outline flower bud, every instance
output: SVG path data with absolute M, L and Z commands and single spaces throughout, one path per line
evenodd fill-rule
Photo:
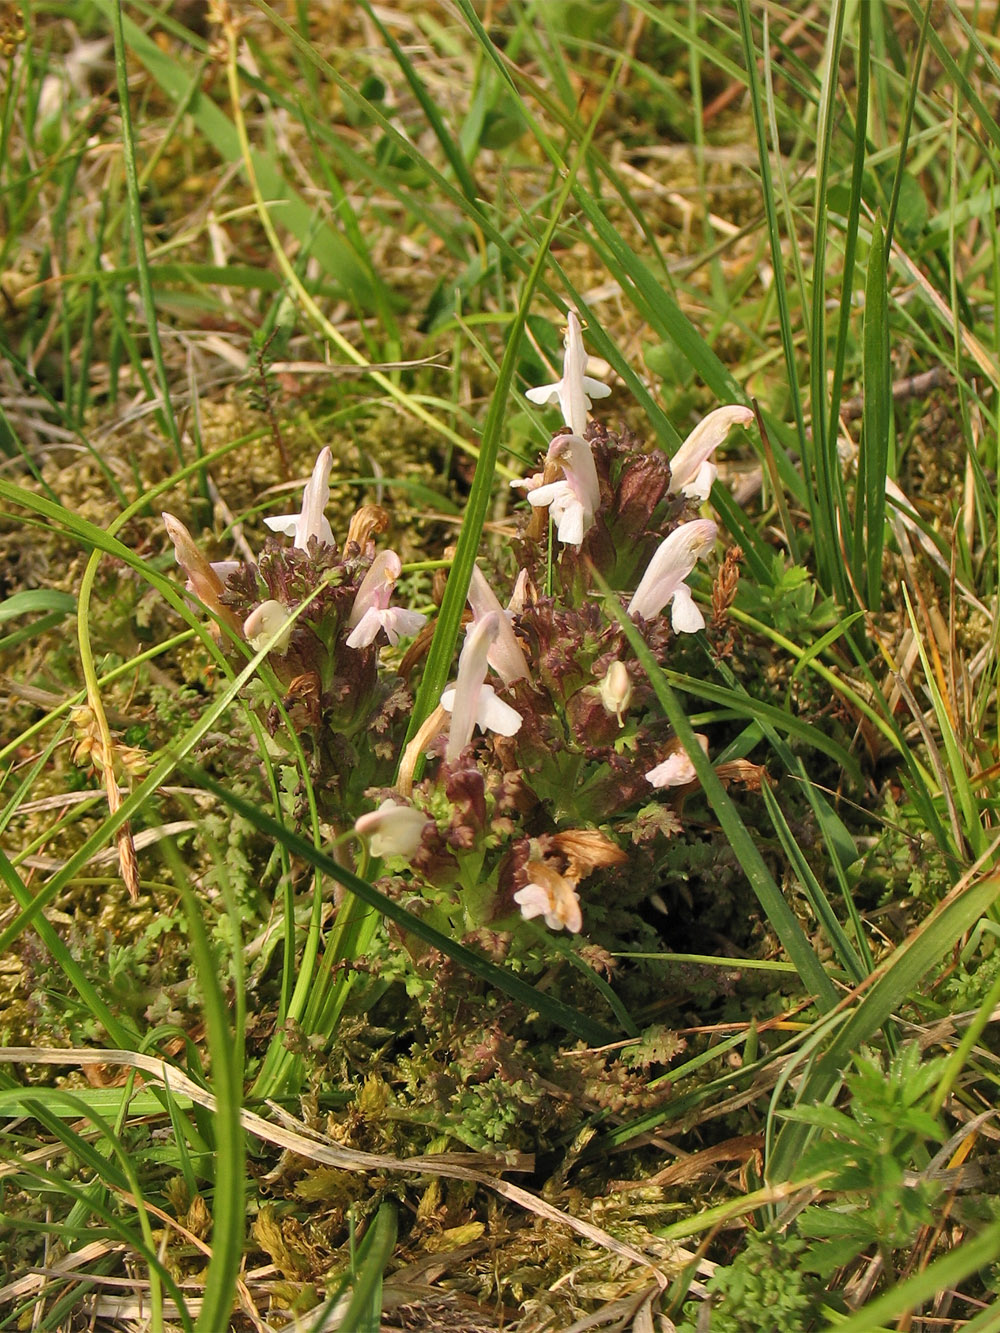
M 420 844 L 423 832 L 429 821 L 425 814 L 411 806 L 398 804 L 390 798 L 386 798 L 377 809 L 358 818 L 355 823 L 355 831 L 360 835 L 369 839 L 370 851 L 374 857 L 398 856 L 408 860 L 414 855 Z
M 627 669 L 621 661 L 615 660 L 609 667 L 600 684 L 600 693 L 602 704 L 607 712 L 617 717 L 620 728 L 624 726 L 624 713 L 628 710 L 633 692 L 633 685 Z
M 287 610 L 279 601 L 272 599 L 264 602 L 254 609 L 244 622 L 243 633 L 252 648 L 257 652 L 278 632 L 288 619 L 289 614 Z M 271 651 L 281 654 L 287 653 L 291 632 L 290 625 L 271 646 Z

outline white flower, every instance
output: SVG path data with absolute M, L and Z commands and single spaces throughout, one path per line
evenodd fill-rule
M 581 324 L 577 315 L 572 309 L 568 314 L 568 323 L 564 344 L 565 348 L 562 378 L 556 382 L 527 390 L 526 397 L 540 406 L 558 401 L 565 422 L 574 434 L 581 435 L 585 431 L 592 398 L 604 398 L 612 392 L 607 385 L 586 375 L 587 356 L 583 345 Z
M 526 497 L 533 507 L 550 507 L 553 519 L 557 522 L 557 536 L 564 544 L 580 546 L 586 532 L 593 525 L 595 513 L 600 503 L 600 487 L 591 447 L 577 434 L 555 436 L 550 443 L 545 461 L 559 463 L 564 473 L 564 479 L 531 489 Z
M 333 460 L 331 451 L 327 446 L 319 454 L 309 481 L 304 488 L 300 514 L 268 517 L 263 521 L 272 530 L 294 538 L 294 547 L 307 551 L 310 538 L 315 536 L 318 542 L 332 545 L 334 540 L 332 530 L 324 512 L 329 496 L 329 480 Z
M 678 748 L 661 763 L 645 774 L 646 778 L 654 788 L 661 788 L 686 785 L 696 780 L 697 776 L 694 766 L 688 755 L 682 748 Z M 708 754 L 708 737 L 696 732 L 696 738 L 706 755 Z
M 391 799 L 385 799 L 377 809 L 358 818 L 355 823 L 355 832 L 368 839 L 372 857 L 398 856 L 410 860 L 419 846 L 423 832 L 430 821 L 424 813 L 410 806 L 399 804 Z
M 512 629 L 509 618 L 479 567 L 474 565 L 468 595 L 468 601 L 476 623 L 493 612 L 498 616 L 498 636 L 489 648 L 488 661 L 506 685 L 529 674 L 528 663 Z
M 696 520 L 679 526 L 663 541 L 653 556 L 627 608 L 629 616 L 641 615 L 644 620 L 650 621 L 672 600 L 671 623 L 676 633 L 691 633 L 703 628 L 705 624 L 704 618 L 684 581 L 692 571 L 697 560 L 715 541 L 718 526 L 711 520 Z
M 633 685 L 627 669 L 621 661 L 614 660 L 601 680 L 600 689 L 601 700 L 606 712 L 617 717 L 620 727 L 624 726 L 624 714 L 628 709 L 633 693 Z
M 276 634 L 289 619 L 289 612 L 281 602 L 271 599 L 260 604 L 246 619 L 243 625 L 243 633 L 252 648 L 257 652 Z M 289 625 L 271 646 L 271 650 L 279 655 L 287 652 L 292 628 Z
M 352 631 L 346 641 L 349 647 L 359 649 L 369 646 L 376 638 L 380 630 L 384 630 L 391 645 L 396 645 L 401 635 L 413 635 L 426 623 L 426 615 L 402 608 L 392 608 L 389 604 L 393 589 L 401 571 L 401 561 L 393 551 L 383 551 L 377 555 L 358 589 L 348 623 Z
M 546 925 L 553 930 L 565 928 L 572 933 L 579 933 L 582 928 L 582 912 L 576 890 L 576 881 L 564 876 L 545 862 L 533 861 L 528 863 L 524 870 L 530 881 L 513 895 L 523 917 L 528 920 L 538 916 L 544 916 Z
M 670 461 L 671 477 L 671 494 L 681 494 L 702 502 L 707 499 L 717 474 L 717 468 L 709 460 L 710 456 L 726 437 L 734 424 L 746 425 L 755 418 L 753 411 L 745 406 L 728 405 L 716 409 L 710 413 L 693 429 Z
M 445 762 L 453 763 L 471 740 L 474 728 L 478 726 L 481 731 L 491 730 L 505 736 L 515 735 L 522 723 L 521 715 L 513 708 L 496 697 L 492 687 L 484 683 L 488 665 L 488 654 L 499 634 L 499 615 L 492 611 L 470 627 L 460 656 L 456 683 L 441 694 L 441 705 L 451 716 Z

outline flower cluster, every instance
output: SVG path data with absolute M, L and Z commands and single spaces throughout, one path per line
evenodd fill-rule
M 418 900 L 442 929 L 465 934 L 519 916 L 576 934 L 584 930 L 588 890 L 579 887 L 592 874 L 615 875 L 634 816 L 661 792 L 677 803 L 697 782 L 696 767 L 656 710 L 650 686 L 621 626 L 594 591 L 593 570 L 621 597 L 621 605 L 657 661 L 666 664 L 680 637 L 706 628 L 689 580 L 717 543 L 717 524 L 698 512 L 716 477 L 712 455 L 734 425 L 747 425 L 753 416 L 745 406 L 721 406 L 697 425 L 671 460 L 589 420 L 592 403 L 612 390 L 588 370 L 580 319 L 570 311 L 561 378 L 526 394 L 530 402 L 558 405 L 564 424 L 550 439 L 539 469 L 515 485 L 524 493 L 507 548 L 518 563 L 489 575 L 476 567 L 468 589 L 469 620 L 453 680 L 404 752 L 400 742 L 412 703 L 407 685 L 381 651 L 419 634 L 407 661 L 418 663 L 426 615 L 392 601 L 403 568 L 395 551 L 375 547 L 388 516 L 373 505 L 357 511 L 341 550 L 326 515 L 332 460 L 329 448 L 320 451 L 297 513 L 265 520 L 291 547 L 270 537 L 256 562 L 210 565 L 176 517 L 163 516 L 190 589 L 213 614 L 219 635 L 266 654 L 268 665 L 285 690 L 284 709 L 299 735 L 310 733 L 316 784 L 332 822 L 351 825 L 382 869 L 384 889 Z M 270 706 L 268 725 L 280 734 L 281 712 Z M 496 593 L 497 579 L 509 580 L 506 599 Z

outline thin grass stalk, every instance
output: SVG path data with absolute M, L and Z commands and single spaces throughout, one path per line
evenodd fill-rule
M 866 594 L 868 609 L 881 609 L 882 561 L 885 539 L 886 481 L 890 466 L 892 402 L 885 239 L 880 219 L 876 218 L 872 225 L 872 241 L 867 270 L 863 340 L 863 429 L 859 454 L 853 538 L 854 586 Z
M 903 179 L 905 174 L 906 160 L 917 96 L 920 84 L 922 65 L 933 6 L 929 4 L 925 6 L 920 28 L 917 47 L 913 62 L 913 72 L 908 81 L 906 103 L 899 134 L 899 147 L 887 211 L 885 227 L 885 255 L 887 260 L 891 253 L 895 222 Z M 863 3 L 859 8 L 864 11 Z
M 848 509 L 840 500 L 844 499 L 837 446 L 839 426 L 832 414 L 827 427 L 827 241 L 829 225 L 828 200 L 836 107 L 841 84 L 840 69 L 847 5 L 845 0 L 836 0 L 828 30 L 820 79 L 819 117 L 816 132 L 816 175 L 813 205 L 813 235 L 811 335 L 809 339 L 810 413 L 813 436 L 810 457 L 813 463 L 812 484 L 816 493 L 811 497 L 810 512 L 816 526 L 814 547 L 824 586 L 835 592 L 842 606 L 850 606 L 849 591 L 837 558 L 839 548 L 838 533 L 850 533 Z M 864 145 L 864 120 L 858 117 L 855 137 Z
M 771 261 L 775 273 L 774 288 L 778 308 L 779 324 L 798 443 L 807 478 L 816 476 L 816 465 L 811 439 L 805 427 L 791 317 L 787 296 L 780 229 L 770 163 L 770 149 L 763 111 L 763 98 L 757 71 L 758 56 L 754 41 L 751 12 L 748 0 L 738 0 L 737 7 L 744 50 L 750 108 L 755 130 L 765 216 L 769 238 Z M 824 525 L 819 523 L 816 534 L 819 547 Z M 818 515 L 811 513 L 815 525 Z M 815 497 L 809 496 L 812 505 Z
M 357 0 L 360 6 L 380 33 L 418 103 L 442 150 L 468 203 L 475 206 L 479 196 L 476 183 L 462 153 L 460 146 L 448 129 L 435 103 L 415 67 L 368 0 Z
M 856 109 L 853 127 L 853 145 L 850 190 L 844 236 L 840 304 L 835 338 L 829 412 L 825 438 L 826 446 L 836 456 L 843 380 L 852 318 L 856 253 L 863 194 L 870 82 L 871 6 L 862 2 L 858 7 L 858 38 L 855 59 Z M 837 511 L 846 518 L 848 512 L 842 474 L 838 464 L 831 471 L 831 481 L 836 485 Z M 819 409 L 820 399 L 814 399 L 814 415 Z
M 122 17 L 122 0 L 112 0 L 112 32 L 114 45 L 119 111 L 121 117 L 123 158 L 129 207 L 129 217 L 139 281 L 140 294 L 145 315 L 152 359 L 159 384 L 161 403 L 159 413 L 179 464 L 183 467 L 184 459 L 180 431 L 172 406 L 169 380 L 159 335 L 158 319 L 144 237 L 142 205 L 136 165 L 134 134 L 130 107 L 127 66 L 127 54 Z

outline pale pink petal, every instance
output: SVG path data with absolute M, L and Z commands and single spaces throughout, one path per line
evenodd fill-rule
M 674 591 L 671 601 L 671 623 L 675 633 L 695 633 L 705 627 L 705 619 L 700 609 L 694 601 L 690 589 L 682 582 Z
M 681 748 L 675 750 L 661 763 L 645 774 L 647 780 L 656 788 L 664 788 L 674 786 L 682 786 L 696 780 L 697 775 L 693 764 L 687 753 Z M 707 757 L 708 751 L 708 738 L 704 734 L 696 733 L 695 737 Z
M 353 649 L 361 649 L 370 646 L 374 641 L 382 627 L 382 613 L 378 607 L 369 607 L 347 638 L 346 642 L 347 646 Z
M 513 707 L 496 697 L 495 692 L 491 686 L 485 684 L 480 688 L 476 724 L 482 732 L 491 731 L 504 736 L 516 735 L 522 724 L 523 718 Z
M 718 474 L 718 468 L 712 463 L 706 460 L 701 465 L 693 479 L 684 484 L 681 488 L 680 493 L 688 498 L 703 502 L 708 499 L 715 481 Z
M 478 701 L 488 667 L 488 654 L 499 633 L 499 618 L 496 613 L 491 613 L 472 625 L 467 633 L 459 660 L 458 673 L 454 690 L 445 691 L 441 700 L 442 704 L 451 714 L 446 759 L 451 764 L 471 740 L 478 713 Z
M 513 631 L 507 615 L 479 567 L 474 565 L 467 599 L 476 621 L 493 612 L 499 616 L 499 634 L 488 655 L 489 663 L 507 685 L 529 674 L 527 661 Z

